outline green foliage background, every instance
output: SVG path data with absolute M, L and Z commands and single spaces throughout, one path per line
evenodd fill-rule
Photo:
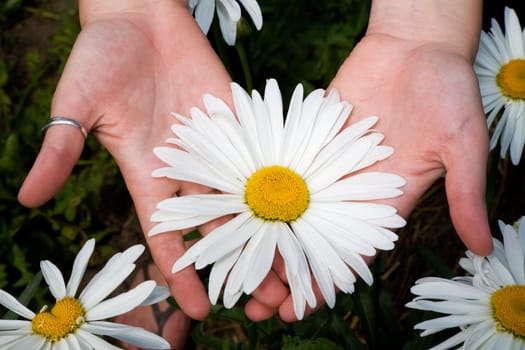
M 93 137 L 89 137 L 81 159 L 64 188 L 46 205 L 34 209 L 24 208 L 17 201 L 17 192 L 39 149 L 42 139 L 41 129 L 48 117 L 52 95 L 79 29 L 75 0 L 7 0 L 0 4 L 0 287 L 19 296 L 32 281 L 38 281 L 39 261 L 47 259 L 66 269 L 71 265 L 75 254 L 86 239 L 92 237 L 98 239 L 93 265 L 95 269 L 117 250 L 121 250 L 141 238 L 124 236 L 123 231 L 133 215 L 132 205 L 115 162 Z M 339 295 L 335 309 L 323 308 L 302 322 L 284 324 L 277 318 L 255 323 L 246 319 L 241 306 L 229 310 L 217 305 L 206 320 L 193 324 L 191 349 L 423 349 L 436 342 L 432 337 L 421 338 L 412 329 L 413 325 L 430 315 L 406 310 L 403 306 L 410 298 L 409 288 L 417 278 L 427 275 L 450 277 L 457 273 L 452 268 L 464 249 L 454 233 L 449 220 L 442 180 L 438 182 L 411 215 L 408 228 L 399 232 L 401 239 L 395 251 L 380 254 L 371 267 L 376 281 L 371 288 L 359 282 L 354 295 Z M 262 91 L 267 78 L 277 78 L 286 100 L 297 83 L 303 83 L 307 92 L 317 87 L 326 87 L 366 28 L 370 0 L 259 0 L 265 17 L 263 31 L 256 31 L 248 20 L 243 23 L 236 47 L 228 47 L 223 43 L 216 21 L 209 37 L 235 81 L 249 89 L 255 88 Z M 520 214 L 507 210 L 515 205 L 503 200 L 524 170 L 520 168 L 509 169 L 496 158 L 491 161 L 488 202 L 509 215 L 503 218 L 498 211 L 491 211 L 491 216 L 512 221 Z M 35 310 L 51 301 L 44 289 L 36 288 L 31 294 L 30 304 Z

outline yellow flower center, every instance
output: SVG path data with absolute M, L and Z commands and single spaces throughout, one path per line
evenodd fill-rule
M 248 180 L 246 184 L 246 189 L 245 200 L 255 216 L 265 220 L 272 221 L 290 222 L 295 220 L 302 215 L 307 208 L 309 203 L 309 192 L 306 184 L 303 178 L 293 171 L 285 167 L 279 166 L 270 166 L 259 169 Z
M 525 337 L 525 286 L 521 285 L 514 285 L 504 287 L 493 293 L 490 300 L 493 312 L 493 317 L 495 318 L 498 330 L 510 332 L 519 337 Z
M 525 59 L 515 59 L 510 61 L 501 67 L 496 77 L 496 81 L 501 90 L 502 95 L 511 99 L 516 100 L 525 100 Z
M 45 308 L 40 313 L 36 314 L 32 320 L 32 328 L 35 333 L 44 337 L 49 341 L 53 342 L 58 341 L 63 338 L 76 331 L 84 322 L 85 312 L 79 300 L 71 297 L 66 297 L 56 302 L 50 312 L 45 312 Z

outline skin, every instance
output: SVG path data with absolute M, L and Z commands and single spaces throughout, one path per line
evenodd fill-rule
M 381 117 L 377 128 L 386 135 L 384 143 L 394 147 L 395 155 L 369 169 L 397 173 L 407 180 L 403 196 L 383 202 L 393 205 L 406 218 L 419 198 L 437 178 L 446 174 L 446 190 L 453 222 L 459 235 L 469 249 L 480 255 L 491 254 L 492 245 L 484 201 L 488 138 L 486 125 L 472 62 L 479 39 L 481 11 L 481 0 L 373 0 L 368 31 L 341 67 L 329 88 L 337 88 L 342 97 L 354 105 L 351 123 L 373 114 Z M 53 98 L 51 114 L 73 118 L 79 122 L 108 149 L 118 163 L 134 202 L 144 233 L 153 226 L 149 219 L 159 201 L 169 196 L 209 191 L 196 185 L 151 177 L 151 171 L 164 165 L 153 155 L 152 149 L 171 136 L 172 111 L 187 115 L 191 106 L 202 106 L 201 95 L 207 92 L 231 102 L 228 74 L 182 1 L 151 0 L 146 3 L 140 0 L 81 0 L 79 4 L 82 28 Z M 53 127 L 47 130 L 41 150 L 19 193 L 19 201 L 28 208 L 42 205 L 62 187 L 80 155 L 84 141 L 77 129 L 70 127 Z M 155 261 L 184 313 L 195 319 L 202 319 L 208 314 L 210 306 L 205 290 L 193 268 L 188 268 L 174 275 L 170 273 L 173 262 L 186 251 L 180 231 L 146 238 Z M 246 306 L 246 314 L 253 320 L 265 319 L 277 313 L 285 322 L 295 320 L 282 262 L 278 255 L 273 269 Z M 214 222 L 200 228 L 205 234 L 220 222 Z

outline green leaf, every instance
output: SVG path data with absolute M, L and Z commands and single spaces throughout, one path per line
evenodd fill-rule
M 184 235 L 184 241 L 190 241 L 196 239 L 202 238 L 203 237 L 198 230 L 194 230 Z

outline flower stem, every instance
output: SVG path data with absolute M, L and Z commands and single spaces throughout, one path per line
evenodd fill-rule
M 241 40 L 238 40 L 238 41 L 235 45 L 236 50 L 238 54 L 240 60 L 244 75 L 246 84 L 246 91 L 250 92 L 253 88 L 253 84 L 252 79 L 251 72 L 244 47 L 244 46 Z

